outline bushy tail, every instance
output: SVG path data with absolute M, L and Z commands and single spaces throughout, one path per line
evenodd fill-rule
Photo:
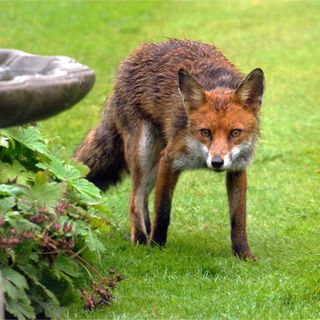
M 104 190 L 121 180 L 123 173 L 126 169 L 126 165 L 124 155 L 124 151 L 123 142 L 114 124 L 110 121 L 102 121 L 99 127 L 92 129 L 81 144 L 76 151 L 75 156 L 76 160 L 80 161 L 87 165 L 90 169 L 87 179 L 95 184 L 99 188 Z

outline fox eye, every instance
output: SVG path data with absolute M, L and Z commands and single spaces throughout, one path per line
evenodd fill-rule
M 200 129 L 200 132 L 202 136 L 206 138 L 210 138 L 211 137 L 211 133 L 209 129 Z
M 230 136 L 230 137 L 235 138 L 240 136 L 242 130 L 240 129 L 235 129 L 231 131 Z

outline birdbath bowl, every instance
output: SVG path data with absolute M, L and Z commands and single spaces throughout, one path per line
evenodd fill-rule
M 47 118 L 69 108 L 85 97 L 92 87 L 95 81 L 95 72 L 88 67 L 79 63 L 71 58 L 62 56 L 42 56 L 29 54 L 18 50 L 0 49 L 0 128 L 8 127 L 33 122 Z

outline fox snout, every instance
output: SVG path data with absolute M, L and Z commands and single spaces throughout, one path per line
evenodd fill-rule
M 207 158 L 206 163 L 207 161 L 207 166 L 211 169 L 213 169 L 217 171 L 221 171 L 224 169 L 222 169 L 224 164 L 224 160 L 222 156 L 220 155 L 214 155 L 213 158 L 209 152 L 207 152 Z
M 221 169 L 224 163 L 224 159 L 219 155 L 215 155 L 212 159 L 211 162 L 211 166 L 212 164 L 213 169 L 217 170 Z
M 221 172 L 225 170 L 235 171 L 239 171 L 246 168 L 250 163 L 252 159 L 254 151 L 254 144 L 250 139 L 237 145 L 232 148 L 231 150 L 223 152 L 210 151 L 205 147 L 204 149 L 206 152 L 207 157 L 206 162 L 208 168 L 212 169 L 217 172 Z
M 209 168 L 214 170 L 218 172 L 221 172 L 227 169 L 225 165 L 225 161 L 223 156 L 219 155 L 214 155 L 213 158 L 209 152 L 206 161 Z M 226 158 L 226 163 L 229 162 Z

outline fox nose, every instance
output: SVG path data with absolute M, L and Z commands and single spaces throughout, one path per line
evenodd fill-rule
M 223 166 L 224 162 L 224 160 L 219 156 L 214 156 L 211 163 L 212 163 L 212 167 L 215 169 L 219 169 Z

